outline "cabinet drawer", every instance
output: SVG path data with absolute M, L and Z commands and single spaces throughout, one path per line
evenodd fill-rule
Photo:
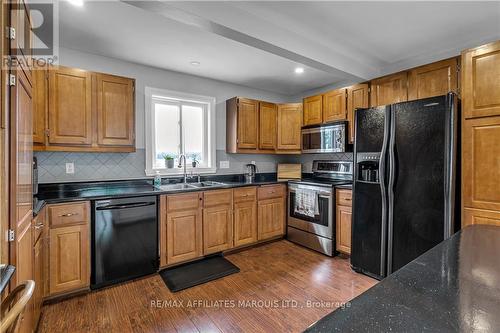
M 80 203 L 63 204 L 57 205 L 52 205 L 48 207 L 48 211 L 50 223 L 50 227 L 55 227 L 67 225 L 72 224 L 84 224 L 88 222 L 89 218 L 89 202 L 82 202 Z
M 204 207 L 208 207 L 220 205 L 231 205 L 232 203 L 232 197 L 233 193 L 231 189 L 225 189 L 223 190 L 218 190 L 208 191 L 203 193 L 204 197 Z
M 253 187 L 248 187 L 238 188 L 234 189 L 234 195 L 233 195 L 235 204 L 236 203 L 250 201 L 255 201 L 256 199 L 257 194 L 256 187 L 252 186 Z
M 261 200 L 272 198 L 276 198 L 284 196 L 285 192 L 285 187 L 282 185 L 271 185 L 269 186 L 262 186 L 258 188 L 258 199 Z
M 167 211 L 188 210 L 198 209 L 200 204 L 201 198 L 201 194 L 198 192 L 194 193 L 190 193 L 171 195 L 167 195 Z
M 337 193 L 336 198 L 337 198 L 336 201 L 338 205 L 348 206 L 352 206 L 352 190 L 342 189 L 338 189 L 336 193 Z

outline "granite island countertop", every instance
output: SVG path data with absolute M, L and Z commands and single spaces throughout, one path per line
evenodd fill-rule
M 349 307 L 340 308 L 316 322 L 306 332 L 442 332 L 500 332 L 500 227 L 481 225 L 474 225 L 465 228 L 416 259 L 351 301 Z

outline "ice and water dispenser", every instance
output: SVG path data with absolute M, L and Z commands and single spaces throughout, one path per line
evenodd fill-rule
M 368 182 L 375 183 L 379 182 L 379 158 L 378 154 L 368 154 L 358 154 L 357 163 L 357 171 L 356 180 L 364 182 Z

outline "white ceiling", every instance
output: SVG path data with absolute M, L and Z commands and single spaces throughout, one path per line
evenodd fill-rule
M 295 95 L 314 88 L 337 83 L 341 84 L 363 80 L 459 54 L 461 50 L 500 38 L 500 2 L 270 2 L 143 2 L 91 1 L 78 8 L 64 1 L 60 5 L 60 46 L 152 66 L 235 83 L 288 95 Z M 297 76 L 293 71 L 296 66 L 305 67 L 305 73 Z M 198 61 L 202 64 L 197 67 L 191 66 L 190 61 Z

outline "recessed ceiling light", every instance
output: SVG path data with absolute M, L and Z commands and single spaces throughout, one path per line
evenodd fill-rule
M 295 73 L 300 74 L 304 73 L 304 68 L 300 67 L 296 67 L 298 68 L 295 68 Z
M 194 66 L 199 66 L 200 64 L 200 62 L 196 61 L 191 61 L 190 64 Z
M 82 7 L 84 3 L 84 1 L 82 0 L 66 0 L 70 3 L 75 6 Z

